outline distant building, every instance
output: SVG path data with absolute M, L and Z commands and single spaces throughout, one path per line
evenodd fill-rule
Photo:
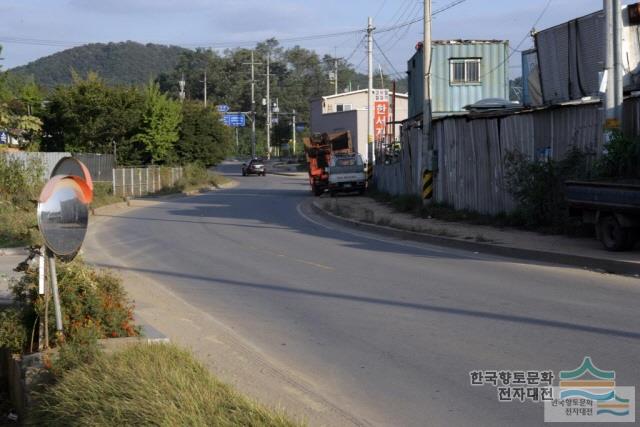
M 310 128 L 312 133 L 320 133 L 347 130 L 351 132 L 354 149 L 366 158 L 367 152 L 367 137 L 368 113 L 367 106 L 368 102 L 367 89 L 360 90 L 316 98 L 311 100 L 311 118 Z M 408 118 L 408 95 L 396 93 L 395 100 L 396 104 L 395 119 L 397 123 Z M 389 121 L 392 121 L 392 112 L 393 94 L 389 92 Z M 396 123 L 396 137 L 400 138 L 400 127 Z M 388 126 L 387 137 L 392 133 L 391 126 Z
M 496 40 L 445 40 L 432 42 L 431 88 L 432 110 L 434 117 L 466 111 L 462 108 L 483 99 L 490 98 L 509 99 L 508 59 L 509 55 L 508 41 Z M 423 46 L 419 42 L 416 52 L 408 62 L 409 108 L 408 117 L 412 118 L 422 113 L 423 105 Z

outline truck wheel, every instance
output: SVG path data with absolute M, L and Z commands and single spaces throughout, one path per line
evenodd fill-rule
M 601 218 L 598 224 L 598 234 L 602 243 L 608 251 L 621 251 L 628 250 L 630 246 L 630 241 L 633 240 L 630 232 L 622 227 L 614 216 L 605 216 L 607 217 Z

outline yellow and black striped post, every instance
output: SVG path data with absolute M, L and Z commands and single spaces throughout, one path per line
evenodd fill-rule
M 428 170 L 424 170 L 422 180 L 423 185 L 422 186 L 422 195 L 423 199 L 431 199 L 433 195 L 433 172 Z
M 366 179 L 368 183 L 371 183 L 373 178 L 373 164 L 370 162 L 366 164 L 365 169 Z

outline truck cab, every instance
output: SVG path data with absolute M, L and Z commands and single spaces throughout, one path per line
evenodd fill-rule
M 328 191 L 332 196 L 340 192 L 356 192 L 360 194 L 364 193 L 366 186 L 366 176 L 364 170 L 364 163 L 360 154 L 354 153 L 335 153 L 331 158 L 327 167 L 328 177 Z

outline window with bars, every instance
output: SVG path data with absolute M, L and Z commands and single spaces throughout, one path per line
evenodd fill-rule
M 469 59 L 456 58 L 450 60 L 450 83 L 455 85 L 474 84 L 480 84 L 480 67 L 481 59 L 477 58 Z

